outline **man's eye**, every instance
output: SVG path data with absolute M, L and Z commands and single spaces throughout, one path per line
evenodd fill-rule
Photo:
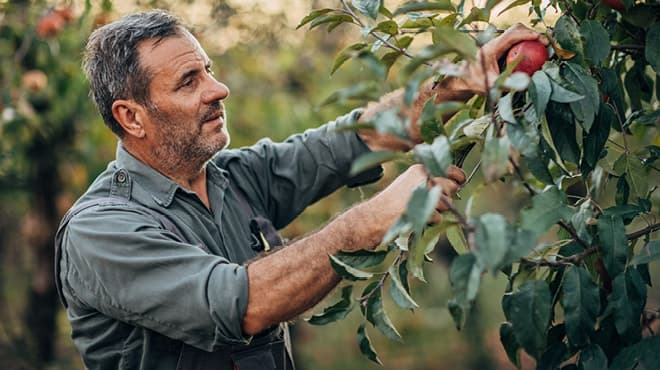
M 182 84 L 183 87 L 189 87 L 193 85 L 194 81 L 192 79 L 189 79 L 185 80 Z

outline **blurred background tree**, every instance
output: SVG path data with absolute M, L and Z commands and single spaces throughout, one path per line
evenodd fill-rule
M 52 237 L 61 216 L 114 156 L 116 139 L 103 124 L 88 96 L 88 87 L 80 69 L 81 53 L 88 35 L 95 28 L 131 11 L 156 7 L 171 9 L 193 28 L 214 63 L 215 75 L 232 89 L 231 96 L 226 100 L 233 147 L 248 145 L 265 136 L 279 141 L 292 133 L 321 124 L 360 105 L 363 101 L 339 100 L 327 105 L 321 104 L 336 91 L 355 82 L 374 80 L 370 71 L 354 63 L 343 66 L 341 74 L 329 76 L 333 58 L 359 31 L 341 26 L 330 34 L 294 28 L 311 9 L 337 5 L 335 0 L 261 0 L 143 1 L 139 0 L 65 1 L 25 0 L 16 1 L 0 0 L 0 179 L 0 365 L 6 369 L 82 369 L 81 361 L 71 342 L 69 325 L 54 290 Z M 429 284 L 412 286 L 421 309 L 414 314 L 393 310 L 392 315 L 406 342 L 403 346 L 378 337 L 372 338 L 387 369 L 512 369 L 499 342 L 498 323 L 504 319 L 498 304 L 505 281 L 491 277 L 485 278 L 471 318 L 463 331 L 457 332 L 445 304 L 452 294 L 447 281 L 447 257 L 438 254 L 438 261 L 427 268 L 426 275 Z M 296 354 L 298 369 L 362 369 L 376 366 L 363 360 L 356 345 L 354 331 L 359 318 L 354 315 L 330 327 L 313 327 L 301 322 L 295 325 Z M 310 231 L 351 204 L 380 189 L 378 184 L 355 190 L 344 190 L 314 205 L 282 233 L 291 239 Z M 386 177 L 392 177 L 398 170 L 394 164 L 386 166 Z M 383 80 L 377 89 L 389 91 L 395 84 Z M 510 199 L 502 199 L 503 204 L 517 201 L 513 193 Z M 458 201 L 456 206 L 464 210 L 465 201 Z M 523 11 L 517 21 L 527 17 Z

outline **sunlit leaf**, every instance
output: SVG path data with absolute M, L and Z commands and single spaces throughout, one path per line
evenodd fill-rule
M 333 9 L 325 8 L 327 9 L 321 9 L 315 10 L 313 11 L 303 18 L 296 28 L 297 29 L 323 15 L 333 11 Z
M 435 245 L 441 234 L 444 230 L 445 226 L 441 224 L 442 225 L 435 225 L 426 229 L 422 235 L 418 237 L 410 247 L 409 256 L 407 262 L 407 268 L 414 277 L 421 281 L 426 282 L 424 275 L 423 266 L 425 261 L 425 257 L 429 250 L 429 248 Z
M 350 313 L 354 306 L 352 302 L 351 297 L 353 286 L 349 285 L 342 288 L 341 296 L 341 300 L 332 305 L 325 308 L 322 313 L 313 315 L 305 321 L 313 325 L 324 325 L 345 318 Z
M 433 39 L 434 45 L 446 47 L 460 54 L 463 58 L 473 60 L 476 58 L 478 50 L 475 39 L 465 33 L 455 29 L 452 27 L 436 27 L 433 32 Z
M 562 15 L 555 24 L 553 31 L 553 39 L 555 42 L 555 52 L 563 59 L 570 59 L 574 55 L 584 55 L 582 39 L 577 23 L 570 15 Z
M 373 277 L 373 273 L 363 271 L 353 267 L 345 263 L 338 258 L 333 255 L 329 255 L 331 264 L 334 270 L 343 278 L 350 281 L 365 280 Z
M 331 75 L 349 59 L 357 54 L 356 52 L 365 48 L 368 45 L 365 43 L 357 43 L 351 45 L 347 47 L 338 54 L 333 63 L 330 74 Z
M 410 295 L 407 286 L 403 285 L 402 279 L 407 279 L 407 273 L 403 277 L 400 274 L 401 269 L 406 270 L 406 265 L 402 263 L 398 269 L 395 265 L 390 266 L 388 270 L 390 275 L 391 289 L 390 291 L 392 299 L 401 307 L 405 309 L 414 309 L 418 307 L 418 305 Z
M 508 137 L 504 136 L 502 137 L 488 137 L 485 143 L 481 158 L 482 164 L 481 168 L 486 182 L 492 182 L 496 181 L 509 172 L 509 161 L 510 143 Z
M 352 5 L 361 13 L 373 19 L 377 18 L 379 10 L 382 4 L 382 0 L 352 0 Z
M 410 1 L 402 5 L 396 9 L 393 15 L 398 15 L 407 13 L 411 12 L 426 11 L 431 11 L 435 10 L 442 11 L 450 11 L 455 10 L 450 0 L 439 0 L 437 1 Z
M 398 25 L 395 21 L 391 20 L 387 20 L 379 23 L 378 24 L 373 30 L 374 31 L 379 31 L 390 35 L 393 36 L 398 34 Z
M 526 73 L 520 72 L 515 72 L 504 80 L 503 85 L 504 88 L 514 91 L 522 91 L 526 89 L 529 85 L 531 81 L 530 77 Z
M 378 357 L 373 346 L 369 337 L 366 332 L 365 323 L 363 323 L 358 327 L 357 334 L 357 338 L 360 350 L 362 354 L 370 360 L 380 365 L 382 365 L 381 361 Z
M 371 288 L 369 297 L 367 300 L 365 309 L 366 309 L 365 315 L 368 321 L 378 329 L 383 334 L 391 340 L 400 340 L 401 336 L 393 325 L 390 319 L 384 309 L 382 299 L 382 287 L 377 286 L 375 287 L 367 287 Z M 371 284 L 378 284 L 377 281 Z M 365 289 L 366 292 L 369 289 Z
M 310 24 L 310 28 L 314 28 L 320 25 L 330 23 L 353 23 L 353 19 L 350 15 L 342 14 L 326 14 L 320 16 L 313 19 Z
M 415 146 L 414 151 L 415 156 L 426 168 L 429 173 L 433 176 L 446 176 L 448 168 L 452 163 L 451 147 L 446 136 L 439 136 L 434 139 L 433 144 L 419 144 Z
M 552 86 L 549 77 L 541 70 L 536 71 L 532 77 L 532 82 L 528 90 L 528 92 L 536 110 L 537 116 L 542 116 L 544 113 L 551 96 L 552 92 Z
M 517 121 L 514 114 L 512 106 L 512 101 L 513 93 L 510 93 L 503 96 L 498 100 L 498 104 L 497 108 L 500 115 L 502 119 L 506 122 L 510 123 L 514 123 Z
M 477 249 L 475 252 L 477 259 L 481 265 L 486 266 L 494 274 L 504 263 L 510 247 L 514 244 L 515 236 L 515 231 L 502 215 L 493 213 L 487 213 L 480 216 L 476 227 L 475 240 Z
M 345 264 L 355 268 L 365 268 L 377 265 L 383 262 L 388 254 L 388 250 L 370 251 L 372 250 L 359 249 L 361 250 L 349 251 L 340 251 L 333 255 L 334 257 Z

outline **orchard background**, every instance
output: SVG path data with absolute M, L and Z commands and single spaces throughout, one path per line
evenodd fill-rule
M 294 332 L 298 368 L 347 369 L 382 368 L 401 369 L 549 369 L 658 368 L 660 313 L 658 222 L 659 133 L 660 5 L 657 1 L 623 1 L 615 5 L 592 1 L 301 1 L 0 1 L 0 264 L 0 363 L 7 369 L 60 369 L 83 368 L 69 338 L 69 327 L 55 295 L 52 279 L 52 236 L 60 216 L 114 155 L 116 140 L 103 125 L 93 107 L 80 68 L 81 48 L 92 29 L 132 10 L 160 7 L 172 9 L 191 25 L 214 61 L 216 75 L 233 90 L 227 104 L 234 148 L 267 136 L 279 141 L 294 132 L 316 126 L 396 88 L 406 89 L 405 102 L 414 101 L 416 88 L 425 80 L 460 73 L 461 61 L 476 58 L 478 47 L 517 21 L 531 26 L 553 39 L 549 61 L 531 77 L 505 69 L 487 95 L 463 103 L 427 104 L 421 118 L 424 141 L 409 153 L 379 153 L 356 161 L 355 172 L 383 161 L 390 179 L 411 162 L 424 163 L 430 174 L 441 174 L 449 163 L 459 163 L 471 178 L 440 225 L 425 227 L 437 190 L 418 190 L 407 213 L 375 253 L 332 256 L 332 263 L 348 279 L 335 294 L 307 315 L 297 323 Z M 349 205 L 378 190 L 387 181 L 358 190 L 345 190 L 309 208 L 301 218 L 282 232 L 290 238 L 306 233 Z M 405 137 L 407 117 L 396 109 L 381 114 L 371 123 L 376 129 Z

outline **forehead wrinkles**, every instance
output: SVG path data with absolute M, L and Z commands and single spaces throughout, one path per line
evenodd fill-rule
M 141 64 L 145 70 L 153 76 L 161 73 L 167 76 L 169 80 L 174 80 L 177 73 L 183 66 L 189 63 L 199 63 L 206 64 L 208 60 L 207 55 L 193 36 L 187 33 L 182 34 L 165 38 L 153 39 L 149 39 L 142 41 L 138 48 L 140 57 Z

